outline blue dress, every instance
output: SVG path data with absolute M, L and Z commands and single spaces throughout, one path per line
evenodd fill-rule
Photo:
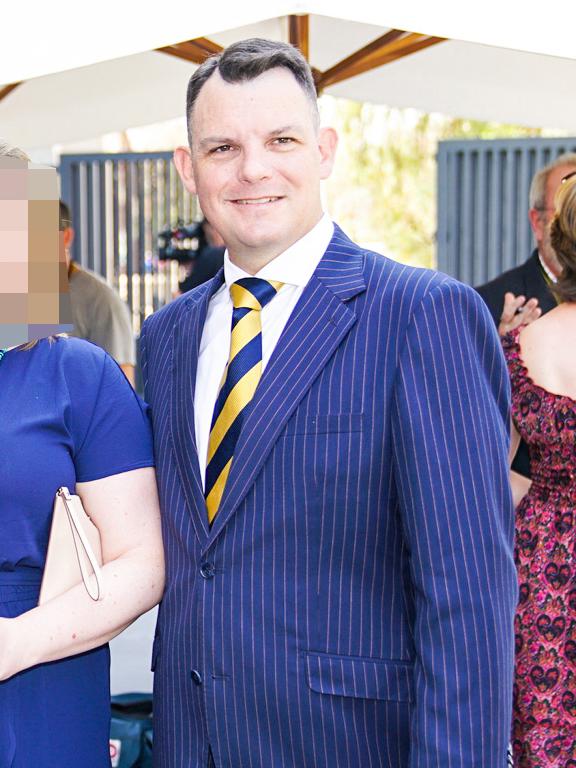
M 29 350 L 10 350 L 0 362 L 0 617 L 14 617 L 36 606 L 50 528 L 53 499 L 57 488 L 64 485 L 74 492 L 76 482 L 86 482 L 153 464 L 151 435 L 145 406 L 134 393 L 116 363 L 98 347 L 79 339 L 60 338 L 50 341 L 45 339 Z M 110 712 L 108 646 L 26 670 L 0 683 L 0 768 L 110 768 L 108 740 Z

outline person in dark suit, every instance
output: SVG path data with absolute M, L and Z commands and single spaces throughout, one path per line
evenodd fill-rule
M 484 304 L 474 290 L 434 271 L 407 267 L 355 245 L 321 210 L 320 182 L 330 174 L 336 147 L 335 131 L 320 127 L 314 82 L 307 62 L 292 45 L 249 39 L 233 45 L 195 70 L 188 87 L 189 147 L 177 148 L 174 161 L 184 182 L 228 245 L 223 268 L 212 280 L 177 299 L 147 320 L 142 331 L 143 377 L 152 415 L 167 561 L 167 584 L 152 655 L 155 669 L 155 759 L 157 768 L 270 768 L 409 768 L 501 768 L 510 734 L 513 657 L 513 618 L 518 589 L 513 559 L 513 519 L 507 464 L 509 413 L 507 373 L 499 340 Z
M 550 241 L 550 224 L 554 211 L 554 197 L 562 179 L 576 169 L 576 153 L 565 153 L 537 172 L 532 181 L 529 196 L 530 205 L 529 218 L 537 246 L 528 260 L 476 289 L 486 303 L 502 336 L 519 325 L 528 323 L 558 305 L 549 287 L 560 275 L 561 267 Z M 533 307 L 539 307 L 540 312 L 533 312 Z M 511 295 L 506 299 L 506 293 Z
M 550 288 L 561 273 L 561 267 L 550 240 L 550 225 L 554 212 L 554 197 L 563 178 L 576 169 L 576 153 L 565 153 L 537 172 L 532 180 L 529 197 L 529 218 L 536 243 L 536 247 L 528 260 L 476 289 L 486 303 L 501 336 L 521 325 L 527 325 L 557 306 L 557 302 Z M 530 477 L 530 461 L 526 444 L 522 441 L 514 460 L 513 469 L 524 477 Z
M 200 222 L 201 231 L 200 244 L 195 258 L 191 266 L 189 274 L 179 283 L 179 290 L 182 294 L 200 285 L 213 277 L 222 268 L 225 248 L 223 240 L 219 234 L 205 217 Z
M 192 289 L 214 277 L 217 272 L 222 268 L 225 248 L 218 246 L 207 246 L 202 251 L 193 267 L 192 271 L 184 280 L 179 283 L 179 287 L 180 293 L 184 293 Z

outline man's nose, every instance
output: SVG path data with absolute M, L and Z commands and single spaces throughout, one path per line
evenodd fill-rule
M 261 147 L 245 147 L 241 154 L 239 171 L 240 179 L 245 182 L 252 183 L 260 181 L 269 177 L 271 172 L 269 158 L 265 148 Z

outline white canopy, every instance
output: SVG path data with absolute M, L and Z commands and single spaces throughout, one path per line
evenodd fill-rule
M 105 0 L 91 6 L 66 0 L 40 5 L 30 0 L 21 0 L 0 28 L 0 83 L 10 84 L 26 80 L 0 99 L 0 133 L 26 149 L 93 138 L 109 132 L 183 116 L 186 83 L 195 65 L 155 49 L 202 37 L 222 45 L 250 36 L 288 39 L 288 14 L 310 14 L 309 56 L 312 66 L 323 72 L 390 30 L 399 29 L 448 39 L 325 88 L 325 92 L 358 100 L 446 113 L 457 116 L 576 131 L 576 105 L 570 88 L 576 71 L 576 46 L 574 38 L 576 3 L 554 0 L 531 8 L 526 2 L 489 0 L 473 8 L 459 0 L 405 0 L 398 4 L 376 3 L 372 0 L 291 2 L 252 0 L 242 3 L 208 3 L 191 5 L 180 0 L 128 2 Z

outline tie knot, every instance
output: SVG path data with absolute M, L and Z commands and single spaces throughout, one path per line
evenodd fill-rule
M 277 281 L 269 281 L 259 278 L 252 277 L 248 278 L 243 278 L 233 283 L 230 287 L 230 292 L 234 307 L 236 309 L 244 308 L 259 311 L 272 299 L 283 284 Z

